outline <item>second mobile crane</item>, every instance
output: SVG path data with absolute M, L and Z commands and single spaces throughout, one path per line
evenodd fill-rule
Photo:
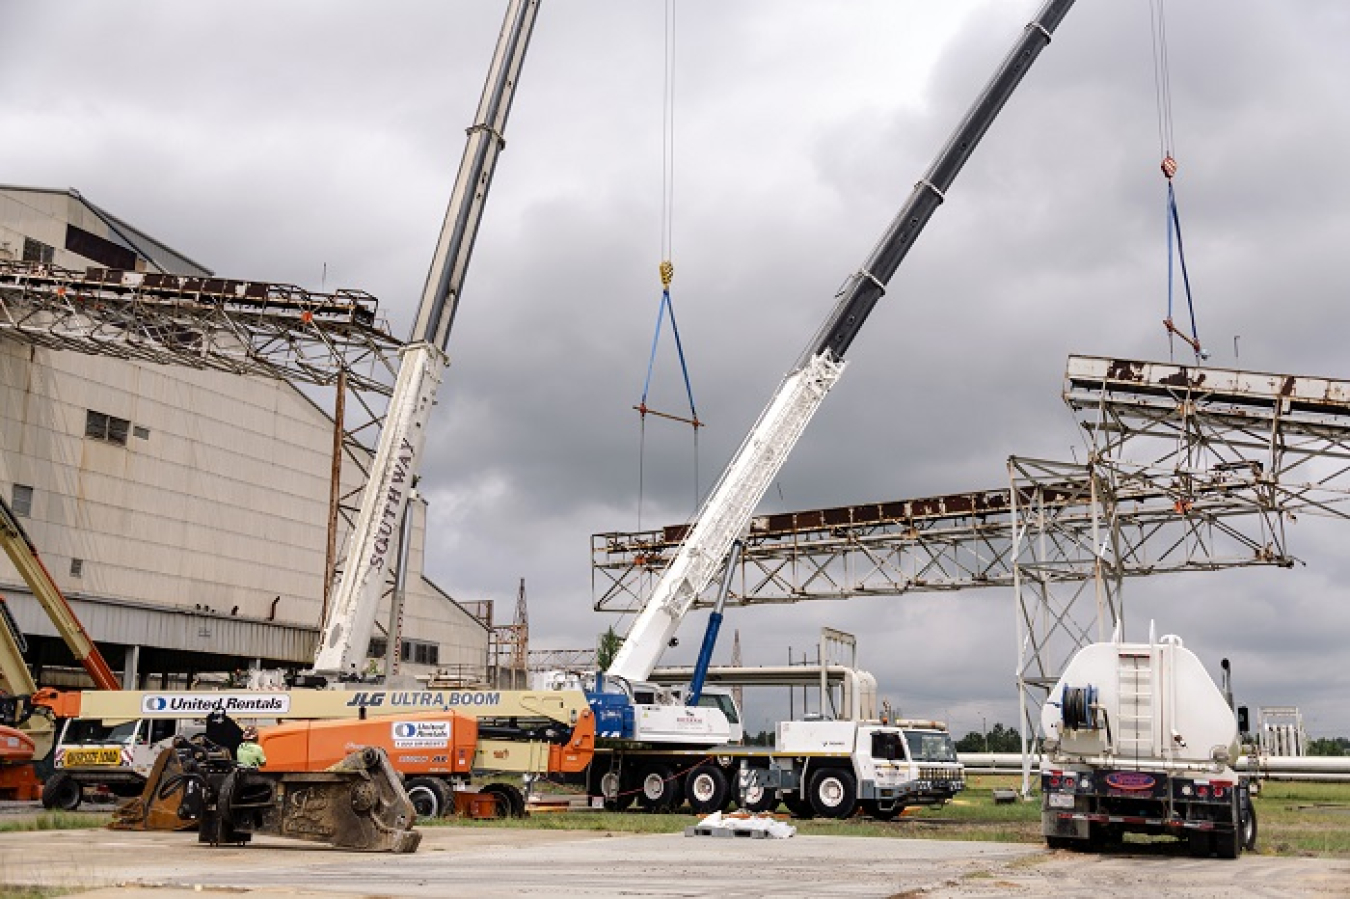
M 616 784 L 633 781 L 621 769 L 619 746 L 655 742 L 643 726 L 646 721 L 676 722 L 679 727 L 663 741 L 709 746 L 733 732 L 722 709 L 711 707 L 687 707 L 686 694 L 654 690 L 645 682 L 699 596 L 728 565 L 733 545 L 746 534 L 752 515 L 809 422 L 845 369 L 844 355 L 885 290 L 886 285 L 945 196 L 950 185 L 1073 4 L 1073 0 L 1048 0 L 1029 24 L 905 202 L 861 268 L 848 278 L 835 306 L 810 346 L 780 385 L 696 515 L 696 521 L 652 591 L 607 671 L 592 684 L 589 694 L 596 713 L 597 735 L 613 737 L 611 773 Z M 706 669 L 711 647 L 705 645 L 698 666 Z

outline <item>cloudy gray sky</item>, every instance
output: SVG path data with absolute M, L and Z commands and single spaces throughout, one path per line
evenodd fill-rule
M 459 599 L 494 598 L 507 609 L 526 578 L 535 647 L 588 646 L 609 621 L 591 610 L 589 535 L 685 521 L 827 312 L 836 287 L 861 261 L 1038 3 L 1034 0 L 773 0 L 676 3 L 674 294 L 700 416 L 708 422 L 695 453 L 687 429 L 649 424 L 640 508 L 638 401 L 657 308 L 661 243 L 663 4 L 649 0 L 545 0 L 456 324 L 423 482 L 432 509 L 428 573 Z M 406 336 L 502 15 L 502 2 L 0 2 L 0 182 L 73 188 L 224 275 L 364 289 L 380 297 L 397 333 Z M 849 370 L 783 470 L 765 508 L 809 508 L 1004 486 L 1009 454 L 1068 459 L 1076 436 L 1058 394 L 1069 353 L 1166 360 L 1163 203 L 1147 0 L 1125 0 L 1076 8 L 968 165 L 851 351 Z M 1350 113 L 1350 9 L 1337 0 L 1172 0 L 1167 12 L 1180 201 L 1202 337 L 1219 365 L 1343 378 L 1350 225 Z M 1242 702 L 1301 706 L 1315 735 L 1350 735 L 1345 525 L 1294 544 L 1306 568 L 1139 580 L 1126 587 L 1134 638 L 1145 636 L 1148 618 L 1186 638 L 1211 668 L 1230 655 Z M 993 591 L 733 611 L 720 659 L 739 628 L 747 663 L 776 663 L 827 624 L 860 634 L 862 660 L 905 713 L 947 715 L 958 732 L 1015 718 L 1013 597 Z M 652 406 L 679 407 L 683 389 L 667 342 L 654 378 Z M 782 712 L 768 699 L 749 714 L 752 728 Z M 687 622 L 683 652 L 697 644 L 702 615 Z

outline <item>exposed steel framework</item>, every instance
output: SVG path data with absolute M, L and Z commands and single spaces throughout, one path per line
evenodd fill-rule
M 336 388 L 335 410 L 342 455 L 356 465 L 362 477 L 346 491 L 335 490 L 335 512 L 330 521 L 329 584 L 336 569 L 337 517 L 352 521 L 369 473 L 369 447 L 378 436 L 397 371 L 402 342 L 391 335 L 380 317 L 376 298 L 362 291 L 311 292 L 292 285 L 218 278 L 89 268 L 84 273 L 49 265 L 0 260 L 0 337 L 51 349 L 285 380 L 300 384 Z M 334 484 L 338 485 L 339 457 L 335 455 Z

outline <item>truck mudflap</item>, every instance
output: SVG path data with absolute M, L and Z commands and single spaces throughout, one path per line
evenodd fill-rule
M 416 851 L 421 835 L 412 828 L 416 814 L 398 775 L 381 749 L 368 747 L 351 754 L 327 770 L 316 772 L 286 772 L 237 767 L 224 749 L 182 740 L 173 750 L 161 753 L 141 796 L 119 807 L 110 828 L 137 830 L 173 830 L 197 828 L 199 841 L 213 845 L 248 843 L 255 833 L 321 843 L 345 850 L 406 853 Z

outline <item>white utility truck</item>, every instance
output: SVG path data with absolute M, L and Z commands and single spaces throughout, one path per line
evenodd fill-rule
M 1173 634 L 1155 641 L 1151 633 L 1149 643 L 1104 642 L 1086 646 L 1073 657 L 1042 709 L 1043 752 L 1041 765 L 1043 834 L 1049 847 L 1095 850 L 1120 841 L 1125 833 L 1166 834 L 1186 840 L 1193 855 L 1232 858 L 1255 845 L 1257 825 L 1247 779 L 1233 770 L 1239 751 L 1239 729 L 1234 711 L 1195 655 Z
M 775 748 L 766 751 L 748 747 L 740 760 L 739 787 L 744 809 L 754 812 L 774 809 L 780 801 L 798 817 L 848 818 L 860 807 L 872 818 L 889 821 L 910 805 L 941 805 L 965 788 L 964 771 L 945 725 L 936 721 L 901 720 L 897 721 L 782 721 L 777 727 Z

